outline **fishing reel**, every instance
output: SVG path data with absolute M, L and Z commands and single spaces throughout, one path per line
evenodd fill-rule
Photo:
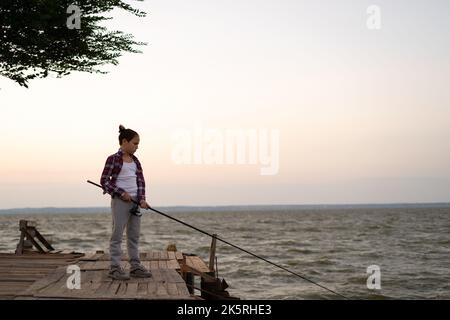
M 132 207 L 129 211 L 130 213 L 139 217 L 143 216 L 142 215 L 141 210 L 140 212 L 139 204 L 134 202 L 133 203 Z

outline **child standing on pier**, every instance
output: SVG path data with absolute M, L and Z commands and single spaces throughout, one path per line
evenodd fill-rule
M 112 233 L 110 241 L 110 249 L 111 265 L 109 277 L 118 280 L 126 280 L 130 279 L 121 266 L 122 251 L 121 247 L 123 234 L 125 227 L 127 232 L 127 248 L 129 257 L 130 269 L 130 276 L 135 277 L 151 277 L 151 273 L 140 263 L 139 255 L 140 216 L 136 215 L 136 210 L 133 201 L 137 202 L 141 208 L 147 209 L 150 205 L 146 202 L 145 195 L 145 182 L 141 165 L 138 159 L 134 154 L 138 148 L 140 139 L 138 133 L 121 125 L 119 127 L 119 140 L 120 148 L 118 152 L 108 157 L 102 174 L 100 182 L 103 188 L 104 192 L 110 194 L 112 198 L 111 202 L 112 218 Z

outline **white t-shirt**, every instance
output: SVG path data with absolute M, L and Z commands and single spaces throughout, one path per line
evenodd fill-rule
M 122 168 L 118 176 L 116 181 L 116 185 L 124 190 L 132 197 L 137 197 L 137 182 L 136 178 L 137 176 L 136 174 L 137 168 L 136 164 L 133 160 L 130 164 L 124 161 L 122 167 Z

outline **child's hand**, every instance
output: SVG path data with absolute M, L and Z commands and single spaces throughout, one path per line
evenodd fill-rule
M 126 192 L 125 192 L 121 195 L 121 199 L 126 202 L 131 202 L 132 199 L 130 195 Z
M 143 199 L 140 203 L 140 207 L 144 209 L 149 209 L 150 207 L 150 205 L 144 200 Z

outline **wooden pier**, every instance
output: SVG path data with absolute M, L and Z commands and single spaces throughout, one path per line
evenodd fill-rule
M 108 277 L 110 263 L 109 254 L 102 251 L 84 254 L 72 251 L 58 251 L 52 248 L 47 251 L 41 247 L 37 252 L 29 247 L 34 233 L 30 231 L 28 237 L 24 232 L 28 225 L 22 220 L 20 224 L 22 235 L 15 253 L 0 253 L 0 299 L 93 299 L 97 300 L 112 299 L 175 300 L 232 299 L 226 290 L 227 286 L 225 280 L 216 277 L 214 269 L 209 267 L 200 257 L 178 251 L 153 251 L 140 253 L 141 263 L 152 272 L 152 278 L 134 278 L 124 281 L 114 280 Z M 122 267 L 129 273 L 128 259 L 125 255 L 122 259 Z M 73 285 L 72 280 L 79 274 L 79 288 Z M 213 239 L 211 256 L 215 255 L 215 239 Z M 197 276 L 200 280 L 200 288 L 194 285 Z M 196 296 L 194 288 L 201 293 Z M 35 229 L 33 225 L 27 228 Z M 215 265 L 210 261 L 210 267 Z

